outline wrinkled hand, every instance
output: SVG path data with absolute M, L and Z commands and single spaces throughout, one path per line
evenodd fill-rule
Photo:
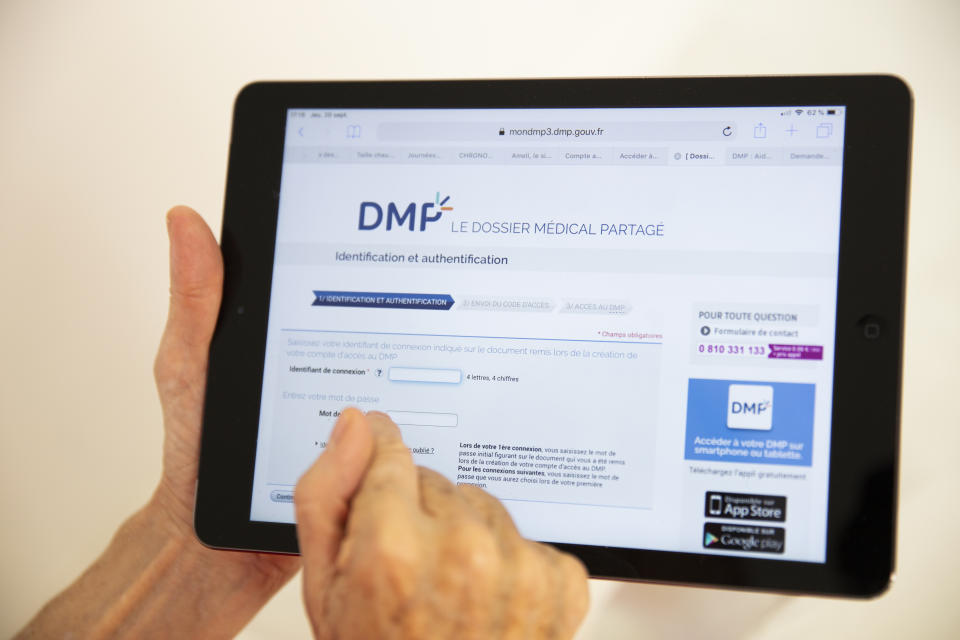
M 295 493 L 299 536 L 303 557 L 305 601 L 316 634 L 323 639 L 378 638 L 570 638 L 585 613 L 587 601 L 585 573 L 578 561 L 551 548 L 521 539 L 503 505 L 478 488 L 456 487 L 436 473 L 416 467 L 395 426 L 385 415 L 348 409 L 340 418 L 324 454 L 302 478 Z M 224 552 L 204 548 L 193 538 L 192 519 L 208 353 L 220 303 L 223 273 L 222 259 L 214 237 L 200 216 L 186 207 L 176 207 L 168 215 L 171 269 L 170 312 L 155 364 L 155 376 L 163 410 L 165 430 L 162 479 L 149 507 L 170 535 L 187 538 L 205 576 L 192 576 L 196 584 L 245 585 L 251 596 L 238 598 L 249 611 L 232 611 L 239 625 L 297 570 L 300 559 L 269 554 Z
M 214 550 L 202 546 L 193 533 L 192 517 L 208 351 L 220 304 L 223 269 L 219 248 L 204 220 L 185 206 L 170 210 L 167 217 L 171 246 L 171 280 L 169 317 L 155 364 L 155 376 L 163 410 L 165 431 L 162 478 L 150 501 L 121 524 L 104 552 L 70 585 L 47 603 L 17 636 L 24 638 L 233 638 L 299 567 L 298 558 Z
M 199 446 L 209 347 L 221 301 L 223 277 L 222 257 L 217 242 L 204 221 L 196 212 L 186 207 L 175 207 L 166 215 L 170 242 L 170 302 L 167 322 L 155 362 L 154 372 L 164 417 L 163 472 L 161 482 L 151 501 L 163 515 L 162 519 L 173 535 L 189 536 L 200 547 L 193 534 L 193 512 L 199 453 Z M 278 588 L 295 573 L 300 563 L 296 558 L 267 554 L 246 554 L 203 549 L 205 565 L 214 571 L 223 571 L 234 580 L 238 571 L 256 573 Z
M 298 533 L 304 566 L 304 597 L 316 636 L 322 640 L 348 638 L 407 639 L 454 638 L 571 638 L 587 609 L 586 573 L 578 560 L 551 547 L 522 539 L 502 504 L 482 490 L 471 486 L 456 486 L 437 473 L 415 466 L 395 424 L 385 414 L 348 409 L 340 416 L 325 453 L 300 480 L 295 492 Z

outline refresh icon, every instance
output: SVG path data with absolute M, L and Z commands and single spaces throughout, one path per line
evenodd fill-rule
M 722 134 L 724 137 L 728 137 L 732 135 L 733 131 L 733 130 L 732 126 L 727 125 L 729 126 L 725 126 L 722 130 Z

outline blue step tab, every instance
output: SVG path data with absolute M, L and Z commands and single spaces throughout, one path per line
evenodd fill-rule
M 313 290 L 315 298 L 311 306 L 323 306 L 369 308 L 384 308 L 426 310 L 449 310 L 454 304 L 453 298 L 448 294 L 427 294 L 376 292 L 323 291 Z

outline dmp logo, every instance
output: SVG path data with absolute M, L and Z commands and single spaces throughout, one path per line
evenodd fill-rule
M 771 403 L 767 401 L 755 402 L 745 402 L 733 401 L 731 404 L 731 412 L 735 414 L 740 413 L 760 415 L 769 409 Z
M 425 231 L 427 224 L 438 221 L 445 211 L 452 211 L 453 207 L 448 205 L 451 196 L 445 196 L 442 200 L 438 191 L 433 202 L 424 202 L 420 205 L 419 224 L 417 224 L 417 203 L 411 202 L 404 208 L 402 213 L 395 202 L 389 202 L 386 207 L 386 213 L 384 217 L 384 209 L 380 204 L 373 202 L 362 202 L 360 206 L 358 230 L 373 230 L 379 228 L 384 222 L 385 216 L 385 230 L 390 230 L 395 226 L 400 229 L 405 226 L 412 232 L 418 225 L 420 232 Z
M 730 384 L 728 392 L 727 413 L 727 428 L 734 429 L 770 430 L 772 426 L 773 400 L 774 390 L 772 385 L 750 385 Z

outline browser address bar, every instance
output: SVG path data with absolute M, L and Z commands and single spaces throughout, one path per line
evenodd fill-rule
M 446 141 L 489 141 L 497 139 L 509 139 L 515 141 L 546 140 L 592 140 L 597 142 L 634 141 L 722 141 L 736 138 L 737 130 L 735 122 L 725 121 L 693 122 L 684 121 L 661 122 L 540 122 L 468 123 L 446 122 L 387 122 L 379 124 L 377 128 L 378 139 L 384 141 L 419 142 Z

